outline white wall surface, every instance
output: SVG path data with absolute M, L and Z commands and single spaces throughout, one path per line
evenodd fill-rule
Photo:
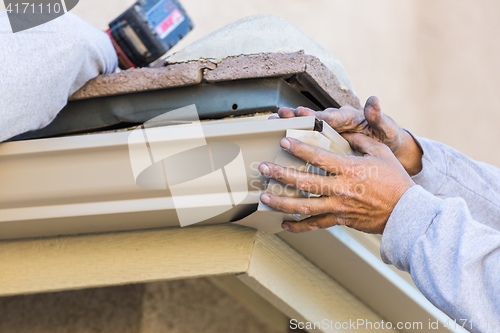
M 195 24 L 195 29 L 172 50 L 178 50 L 210 32 L 242 17 L 257 14 L 272 14 L 284 17 L 315 39 L 335 55 L 344 65 L 359 96 L 363 101 L 372 94 L 380 97 L 385 112 L 392 116 L 402 125 L 420 135 L 441 141 L 458 149 L 472 157 L 500 166 L 500 154 L 496 153 L 496 143 L 500 141 L 498 126 L 500 119 L 500 47 L 500 1 L 493 0 L 273 0 L 180 0 Z M 130 6 L 134 0 L 81 0 L 73 12 L 104 31 L 111 20 Z

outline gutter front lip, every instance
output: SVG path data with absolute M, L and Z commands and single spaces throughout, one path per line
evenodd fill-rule
M 68 150 L 88 149 L 123 146 L 128 144 L 128 137 L 131 131 L 121 131 L 121 132 L 67 136 L 68 137 L 45 138 L 26 141 L 17 141 L 0 143 L 0 158 L 9 156 L 27 154 L 42 154 L 49 151 L 54 152 Z M 280 119 L 279 123 L 272 120 L 260 121 L 259 126 L 241 126 L 238 121 L 234 122 L 225 122 L 201 123 L 206 139 L 216 136 L 227 137 L 236 135 L 255 134 L 264 134 L 288 129 L 289 128 L 311 130 L 314 128 L 315 120 L 314 116 Z M 176 125 L 179 126 L 187 126 L 185 125 Z

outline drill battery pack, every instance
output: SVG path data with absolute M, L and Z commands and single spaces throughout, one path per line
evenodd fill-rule
M 109 24 L 108 34 L 111 38 L 117 52 L 121 69 L 136 67 L 143 67 L 147 66 L 162 56 L 190 31 L 193 29 L 193 23 L 187 15 L 185 11 L 177 0 L 140 0 L 130 8 Z

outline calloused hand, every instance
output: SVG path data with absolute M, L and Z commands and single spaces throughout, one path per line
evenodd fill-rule
M 364 154 L 364 156 L 351 156 L 339 155 L 329 151 L 308 145 L 298 140 L 291 138 L 283 138 L 280 144 L 285 151 L 299 158 L 328 172 L 327 176 L 299 171 L 295 169 L 283 167 L 266 161 L 259 166 L 259 171 L 267 177 L 296 188 L 322 196 L 307 198 L 282 197 L 268 192 L 261 194 L 261 201 L 267 206 L 280 211 L 291 214 L 314 215 L 299 222 L 286 222 L 282 224 L 283 229 L 293 232 L 302 232 L 339 225 L 344 225 L 369 233 L 382 233 L 393 209 L 401 197 L 414 183 L 387 146 L 365 135 L 358 133 L 346 133 L 345 137 L 354 149 Z
M 388 146 L 407 172 L 412 176 L 420 172 L 422 168 L 422 151 L 413 138 L 407 131 L 397 125 L 395 121 L 381 111 L 380 102 L 377 97 L 372 96 L 367 101 L 363 110 L 359 110 L 349 106 L 344 106 L 338 109 L 332 108 L 325 109 L 324 111 L 316 111 L 303 107 L 299 107 L 295 109 L 284 107 L 279 109 L 278 114 L 280 118 L 286 118 L 304 116 L 316 116 L 317 118 L 326 122 L 341 135 L 348 133 L 361 133 L 374 139 Z

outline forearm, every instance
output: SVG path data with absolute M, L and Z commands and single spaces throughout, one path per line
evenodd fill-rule
M 410 273 L 417 287 L 430 301 L 453 318 L 464 319 L 476 323 L 500 318 L 500 269 L 498 265 L 500 261 L 500 233 L 473 219 L 464 201 L 458 198 L 441 200 L 418 186 L 414 186 L 405 193 L 396 206 L 387 224 L 382 237 L 381 254 L 384 261 Z M 484 328 L 474 327 L 474 331 L 487 332 Z

